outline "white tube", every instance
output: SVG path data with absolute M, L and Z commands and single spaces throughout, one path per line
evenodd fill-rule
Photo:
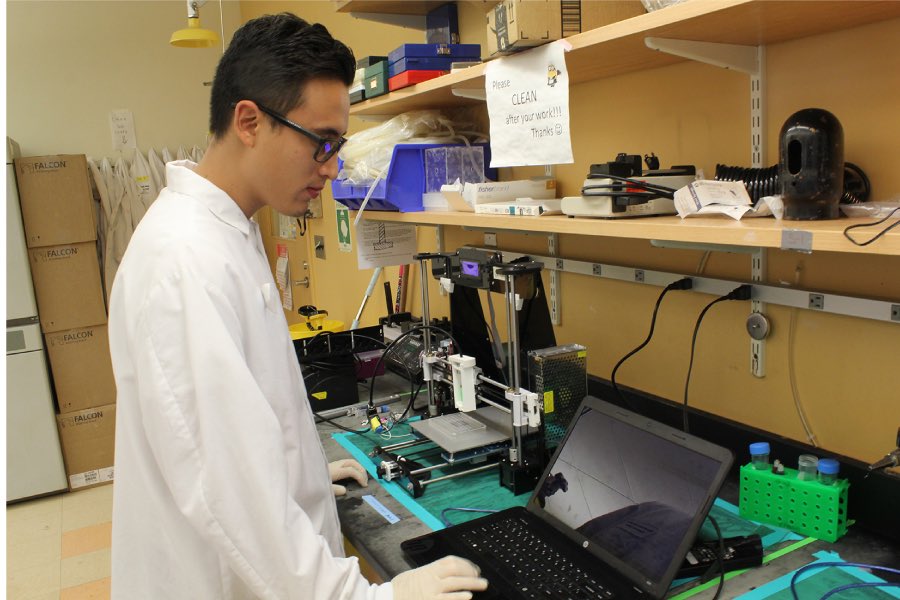
M 383 267 L 377 267 L 373 273 L 355 318 L 351 325 L 350 329 L 354 330 L 358 328 L 361 316 L 368 299 L 371 295 L 375 285 L 380 277 Z

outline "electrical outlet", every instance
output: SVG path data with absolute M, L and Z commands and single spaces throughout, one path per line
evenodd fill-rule
M 634 272 L 634 281 L 637 282 L 644 282 L 644 270 L 640 269 L 635 269 Z
M 809 293 L 809 308 L 816 310 L 824 310 L 824 294 Z
M 891 307 L 891 321 L 900 321 L 900 304 L 893 304 Z
M 497 247 L 497 234 L 492 232 L 484 232 L 484 242 L 486 246 L 493 247 Z
M 602 266 L 601 264 L 593 264 L 592 267 L 592 271 L 593 275 L 598 276 L 602 275 L 601 274 Z

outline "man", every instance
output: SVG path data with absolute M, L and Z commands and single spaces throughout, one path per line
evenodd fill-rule
M 352 52 L 319 25 L 311 25 L 288 13 L 249 21 L 235 35 L 216 72 L 211 101 L 211 143 L 199 166 L 185 160 L 167 165 L 168 188 L 161 193 L 136 230 L 115 279 L 110 302 L 110 341 L 118 393 L 118 413 L 112 549 L 112 597 L 119 600 L 213 600 L 255 598 L 446 600 L 464 599 L 487 586 L 472 564 L 452 556 L 398 576 L 390 584 L 370 585 L 360 574 L 356 558 L 345 558 L 331 482 L 350 477 L 365 486 L 366 474 L 354 460 L 327 465 L 309 407 L 306 392 L 257 226 L 249 217 L 266 205 L 285 215 L 301 216 L 337 170 L 335 155 L 346 131 L 354 63 Z

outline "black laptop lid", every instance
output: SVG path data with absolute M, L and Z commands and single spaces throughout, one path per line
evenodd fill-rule
M 665 593 L 715 498 L 732 461 L 730 451 L 652 420 L 588 396 L 583 402 L 527 506 L 528 510 L 547 521 L 651 595 L 661 598 Z

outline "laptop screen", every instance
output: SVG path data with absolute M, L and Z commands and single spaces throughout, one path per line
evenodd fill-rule
M 673 563 L 680 563 L 715 494 L 730 463 L 730 455 L 725 451 L 676 430 L 609 405 L 601 410 L 590 408 L 586 402 L 531 499 L 529 509 L 547 515 L 571 529 L 575 539 L 604 558 L 613 557 L 612 566 L 625 566 L 646 587 L 668 584 L 674 572 Z

